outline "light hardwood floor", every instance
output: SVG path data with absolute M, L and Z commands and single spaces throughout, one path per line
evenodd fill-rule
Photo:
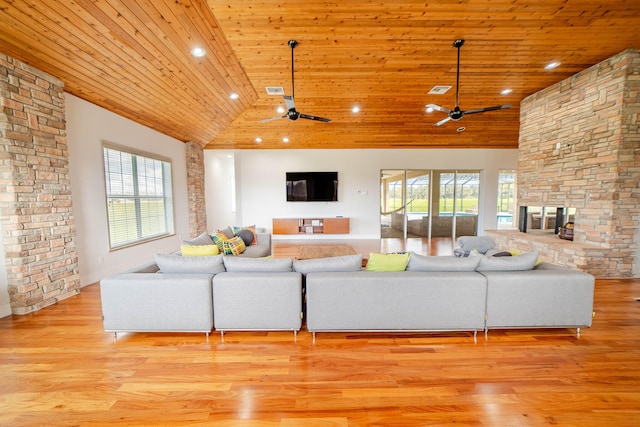
M 203 334 L 135 333 L 121 335 L 117 342 L 102 329 L 99 284 L 84 287 L 79 295 L 32 314 L 0 318 L 0 426 L 96 426 L 107 425 L 150 426 L 220 425 L 225 426 L 415 426 L 438 425 L 495 426 L 637 426 L 640 419 L 640 303 L 632 298 L 640 296 L 640 280 L 596 280 L 594 324 L 577 337 L 572 329 L 491 331 L 487 340 L 480 336 L 475 344 L 471 333 L 378 334 L 374 333 L 319 333 L 314 344 L 309 333 L 303 330 L 295 341 L 292 333 L 228 332 L 223 343 L 216 333 L 207 340 Z

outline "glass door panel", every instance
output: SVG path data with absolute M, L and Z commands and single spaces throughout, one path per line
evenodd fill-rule
M 431 237 L 451 237 L 453 234 L 453 216 L 455 209 L 455 171 L 433 171 L 433 180 L 436 185 L 433 186 L 433 200 L 438 202 L 433 204 L 432 212 Z
M 477 171 L 457 171 L 455 177 L 455 183 L 456 187 L 455 196 L 456 201 L 454 214 L 455 220 L 455 233 L 456 237 L 463 236 L 475 236 L 477 233 L 478 211 L 479 212 L 478 206 L 480 193 L 480 173 Z
M 515 200 L 516 196 L 516 172 L 513 170 L 503 170 L 499 172 L 498 186 L 497 229 L 512 229 L 516 227 L 516 221 L 515 208 L 516 204 Z
M 407 237 L 429 237 L 429 226 L 430 222 L 429 217 L 430 183 L 430 171 L 426 170 L 408 170 L 406 174 L 406 213 Z
M 405 170 L 381 170 L 380 186 L 381 186 L 380 192 L 381 196 L 380 204 L 381 226 L 381 238 L 406 238 L 405 215 Z

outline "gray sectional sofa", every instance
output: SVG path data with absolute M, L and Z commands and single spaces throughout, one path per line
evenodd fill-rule
M 397 272 L 311 272 L 306 275 L 306 327 L 314 336 L 318 332 L 343 331 L 472 331 L 475 337 L 479 330 L 487 334 L 490 329 L 525 328 L 576 328 L 579 335 L 580 328 L 591 326 L 593 311 L 594 276 L 543 262 L 526 270 L 494 270 L 498 268 L 509 268 L 507 259 L 491 260 L 487 265 L 482 265 L 483 256 L 472 270 L 469 263 L 463 267 L 466 258 L 446 257 L 423 257 L 412 253 L 407 271 Z M 423 268 L 412 268 L 412 261 L 427 259 L 430 265 Z M 535 260 L 537 254 L 525 255 Z M 437 264 L 447 266 L 440 269 Z M 460 263 L 460 268 L 453 267 Z
M 576 328 L 589 327 L 592 321 L 594 277 L 589 274 L 543 263 L 537 264 L 537 252 L 509 258 L 480 255 L 467 257 L 426 257 L 411 253 L 405 271 L 363 271 L 361 255 L 305 260 L 259 258 L 254 259 L 229 256 L 189 257 L 156 254 L 156 262 L 100 281 L 105 331 L 132 331 L 209 332 L 215 328 L 223 335 L 227 331 L 262 330 L 285 330 L 297 333 L 303 325 L 303 315 L 306 311 L 306 327 L 315 337 L 318 332 L 343 331 L 472 331 L 475 338 L 478 331 L 509 328 Z

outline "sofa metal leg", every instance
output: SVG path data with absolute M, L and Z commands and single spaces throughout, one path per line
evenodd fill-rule
M 312 343 L 315 344 L 316 338 L 316 333 L 314 330 L 312 333 Z
M 474 330 L 473 332 L 474 344 L 478 343 L 477 342 L 477 330 Z
M 485 341 L 488 339 L 488 328 L 486 328 L 484 329 Z
M 576 329 L 577 338 L 580 338 L 581 328 L 579 327 L 577 328 Z
M 117 343 L 117 332 L 114 331 L 113 336 L 113 342 L 116 343 Z

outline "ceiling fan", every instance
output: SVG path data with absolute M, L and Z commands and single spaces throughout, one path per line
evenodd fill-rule
M 427 107 L 449 114 L 447 117 L 434 124 L 434 126 L 439 126 L 451 120 L 458 121 L 465 115 L 497 110 L 511 108 L 511 104 L 507 104 L 483 108 L 470 109 L 465 111 L 460 109 L 459 104 L 459 86 L 460 64 L 460 49 L 466 40 L 459 39 L 454 41 L 453 46 L 458 49 L 457 58 L 456 94 L 455 108 L 452 110 L 433 104 L 428 104 Z
M 294 121 L 300 118 L 324 122 L 330 122 L 331 119 L 312 115 L 304 114 L 297 111 L 295 107 L 294 100 L 295 91 L 294 84 L 294 50 L 298 43 L 296 40 L 291 40 L 287 43 L 291 49 L 291 56 L 292 94 L 291 96 L 285 95 L 283 96 L 287 111 L 285 115 L 261 120 L 261 122 L 266 122 L 276 120 L 283 118 L 288 118 L 293 121 Z

